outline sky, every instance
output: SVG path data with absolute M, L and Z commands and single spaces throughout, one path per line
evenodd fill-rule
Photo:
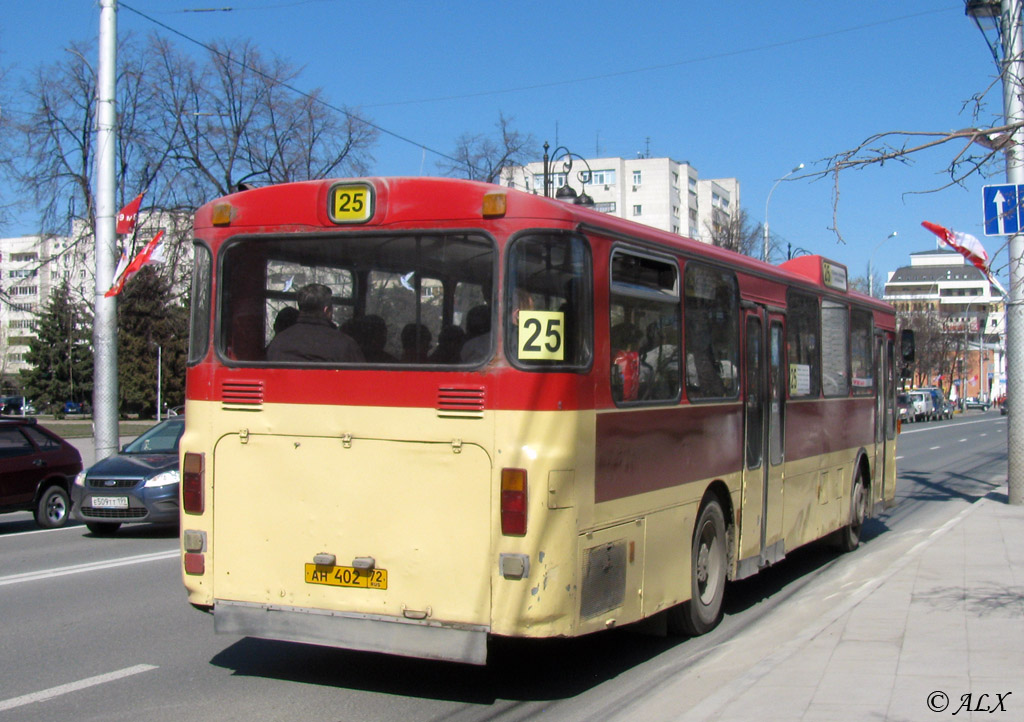
M 372 175 L 440 175 L 438 153 L 452 153 L 459 135 L 493 132 L 500 113 L 512 118 L 515 129 L 587 157 L 648 155 L 690 162 L 701 178 L 736 177 L 741 182 L 741 204 L 755 224 L 768 219 L 771 231 L 786 243 L 847 265 L 851 277 L 865 276 L 871 262 L 881 282 L 915 252 L 935 249 L 937 239 L 920 225 L 924 219 L 977 236 L 993 258 L 992 267 L 1005 282 L 1007 259 L 1004 237 L 984 237 L 981 186 L 1006 182 L 1001 161 L 989 178 L 974 176 L 960 186 L 929 193 L 947 184 L 946 165 L 958 148 L 929 151 L 911 160 L 841 173 L 837 207 L 832 180 L 815 175 L 829 158 L 883 131 L 947 131 L 976 125 L 968 101 L 994 85 L 997 68 L 982 35 L 964 13 L 962 0 L 869 0 L 818 2 L 803 0 L 733 0 L 729 2 L 488 1 L 336 0 L 132 0 L 118 4 L 118 35 L 159 33 L 189 52 L 203 53 L 199 43 L 228 39 L 252 39 L 262 49 L 304 69 L 294 84 L 306 89 L 322 88 L 330 102 L 356 110 L 384 130 L 373 152 Z M 35 0 L 6 4 L 0 19 L 0 57 L 17 110 L 19 84 L 37 68 L 62 61 L 71 43 L 96 40 L 100 5 L 95 0 Z M 997 82 L 985 97 L 991 112 L 1002 108 Z M 7 227 L 0 235 L 31 233 L 32 227 Z M 774 185 L 801 162 L 805 169 Z

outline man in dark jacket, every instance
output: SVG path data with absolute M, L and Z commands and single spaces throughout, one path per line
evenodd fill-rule
M 299 316 L 296 322 L 276 335 L 267 347 L 267 360 L 272 361 L 341 362 L 362 362 L 364 357 L 356 342 L 337 328 L 332 321 L 331 289 L 323 284 L 309 284 L 300 289 L 297 294 Z

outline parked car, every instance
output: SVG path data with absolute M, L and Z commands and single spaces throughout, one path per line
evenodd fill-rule
M 897 404 L 898 418 L 901 422 L 908 423 L 913 423 L 915 415 L 912 402 L 907 394 L 901 393 L 897 395 Z
M 52 431 L 39 425 L 34 418 L 5 418 L 0 421 L 0 511 L 5 512 L 25 510 L 32 511 L 37 524 L 45 529 L 65 526 L 71 511 L 70 491 L 74 477 L 82 471 L 82 459 L 77 449 Z
M 97 535 L 110 535 L 116 532 L 122 524 L 136 522 L 177 523 L 179 516 L 179 464 L 178 459 L 179 441 L 184 429 L 184 416 L 176 416 L 157 424 L 133 441 L 125 445 L 117 455 L 101 460 L 75 478 L 72 493 L 75 517 L 86 524 L 89 530 Z
M 1008 399 L 1003 399 L 1000 405 L 1000 415 L 1007 415 L 1008 411 Z
M 968 397 L 965 401 L 965 409 L 980 409 L 986 411 L 990 408 L 990 405 L 986 402 L 974 397 Z
M 64 403 L 63 408 L 63 413 L 67 415 L 81 414 L 83 410 L 81 404 L 77 402 L 68 400 Z
M 36 414 L 36 410 L 31 401 L 22 396 L 6 396 L 0 398 L 0 414 L 7 416 L 27 416 Z

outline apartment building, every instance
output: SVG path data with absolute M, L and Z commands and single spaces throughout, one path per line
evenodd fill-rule
M 724 225 L 733 212 L 740 207 L 740 185 L 736 178 L 700 179 L 696 168 L 685 161 L 676 161 L 669 158 L 640 158 L 630 159 L 615 157 L 574 159 L 571 170 L 566 173 L 563 157 L 551 160 L 549 167 L 550 196 L 554 196 L 558 189 L 567 184 L 578 194 L 584 192 L 594 200 L 596 210 L 706 242 L 711 240 L 709 229 Z M 544 194 L 543 162 L 533 162 L 524 166 L 508 168 L 502 175 L 502 184 L 537 194 Z
M 37 317 L 44 310 L 54 288 L 67 281 L 75 299 L 91 308 L 95 298 L 95 241 L 84 224 L 76 224 L 69 236 L 39 235 L 0 238 L 0 392 L 20 391 L 20 370 L 29 368 L 25 358 L 31 340 L 36 334 Z M 188 239 L 191 235 L 191 217 L 184 215 L 176 217 L 169 214 L 152 214 L 141 217 L 134 251 L 163 227 L 171 239 Z M 187 288 L 187 275 L 191 262 L 192 249 L 190 243 L 171 242 L 164 271 L 173 281 L 174 295 L 184 296 Z

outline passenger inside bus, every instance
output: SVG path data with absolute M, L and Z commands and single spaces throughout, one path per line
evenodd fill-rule
M 444 327 L 440 332 L 438 338 L 438 345 L 428 358 L 429 363 L 444 364 L 452 364 L 459 363 L 461 359 L 461 353 L 465 339 L 465 333 L 461 327 L 451 324 Z
M 385 350 L 388 338 L 388 331 L 386 322 L 380 315 L 370 314 L 359 318 L 351 320 L 343 326 L 343 330 L 353 337 L 360 348 L 366 361 L 372 363 L 393 363 L 398 360 Z
M 332 293 L 328 286 L 313 283 L 303 287 L 297 294 L 299 315 L 295 323 L 276 334 L 267 347 L 267 360 L 272 361 L 351 362 L 360 362 L 364 360 L 363 354 L 354 340 L 335 326 L 332 320 Z
M 612 327 L 610 337 L 612 348 L 612 388 L 613 398 L 617 401 L 635 401 L 641 398 L 640 391 L 643 373 L 639 350 L 644 335 L 635 324 L 624 322 Z
M 409 323 L 402 329 L 401 340 L 403 349 L 401 359 L 402 363 L 426 363 L 432 338 L 430 330 L 424 324 Z
M 466 320 L 466 335 L 467 339 L 461 350 L 461 357 L 463 362 L 473 362 L 485 360 L 490 347 L 490 337 L 491 317 L 490 306 L 482 304 L 469 309 Z

